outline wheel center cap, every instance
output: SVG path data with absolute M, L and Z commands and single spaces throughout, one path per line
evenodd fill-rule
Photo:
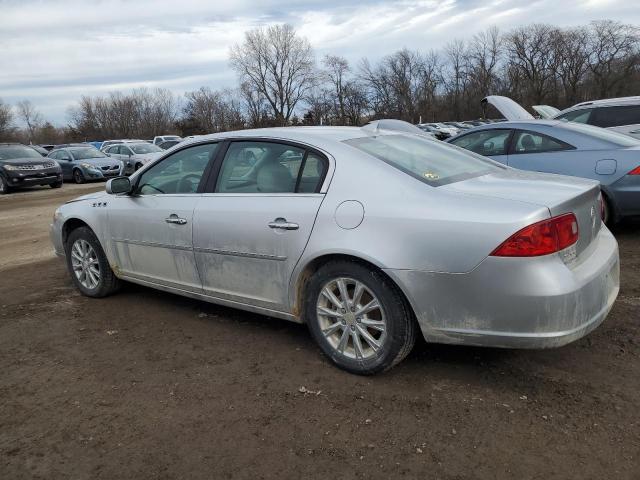
M 347 324 L 349 325 L 353 325 L 355 322 L 355 317 L 354 313 L 350 312 L 347 312 L 344 316 L 344 318 Z

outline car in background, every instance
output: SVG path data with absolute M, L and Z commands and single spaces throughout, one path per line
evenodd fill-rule
M 29 147 L 33 149 L 37 152 L 42 156 L 45 157 L 48 155 L 49 151 L 44 148 L 37 145 L 29 145 Z
M 603 192 L 603 217 L 606 223 L 613 223 L 622 217 L 640 215 L 640 141 L 616 132 L 584 124 L 557 120 L 533 120 L 487 124 L 447 140 L 451 144 L 491 158 L 501 163 L 518 169 L 575 176 L 599 181 Z
M 326 358 L 344 370 L 359 374 L 374 374 L 390 369 L 410 353 L 418 334 L 430 342 L 513 348 L 548 348 L 564 345 L 588 334 L 604 321 L 619 292 L 619 260 L 617 242 L 598 216 L 601 189 L 594 180 L 518 171 L 469 152 L 414 134 L 355 127 L 290 127 L 229 132 L 204 136 L 173 149 L 157 161 L 129 176 L 108 180 L 105 193 L 94 193 L 63 205 L 55 211 L 50 233 L 56 253 L 64 260 L 75 287 L 85 296 L 97 298 L 116 293 L 122 280 L 299 323 L 306 323 Z M 247 163 L 247 152 L 252 152 L 255 163 Z
M 424 132 L 429 134 L 439 140 L 445 140 L 451 136 L 450 134 L 427 124 L 419 124 L 415 126 Z
M 123 143 L 112 145 L 103 150 L 107 155 L 115 159 L 122 161 L 124 166 L 124 175 L 129 175 L 140 168 L 144 165 L 156 159 L 165 152 L 159 146 L 143 141 L 136 142 L 128 141 Z
M 371 121 L 362 127 L 365 131 L 380 132 L 401 132 L 420 135 L 429 139 L 436 140 L 437 138 L 433 133 L 425 131 L 410 123 L 402 120 L 392 119 L 380 119 Z
M 459 131 L 463 130 L 467 130 L 474 127 L 471 126 L 462 122 L 452 121 L 448 121 L 446 122 L 441 122 L 445 125 L 450 127 L 455 128 Z
M 49 153 L 49 158 L 55 160 L 60 166 L 62 170 L 64 180 L 72 180 L 79 185 L 90 180 L 103 180 L 119 176 L 123 174 L 123 167 L 122 162 L 111 158 L 93 146 L 88 144 L 69 144 L 71 145 L 58 146 Z
M 15 188 L 37 185 L 48 185 L 53 188 L 58 188 L 62 186 L 63 182 L 61 167 L 54 161 L 43 157 L 33 148 L 17 143 L 0 143 L 0 194 L 6 194 Z
M 137 139 L 116 139 L 114 140 L 109 140 L 103 141 L 100 147 L 100 151 L 105 151 L 108 147 L 115 144 L 128 143 L 141 143 L 146 142 L 145 140 Z
M 38 146 L 45 149 L 45 150 L 50 151 L 54 148 L 55 144 L 39 144 Z
M 176 135 L 163 135 L 161 136 L 155 136 L 152 142 L 154 145 L 158 145 L 164 142 L 169 141 L 181 141 L 182 139 L 180 136 Z
M 553 118 L 592 125 L 613 130 L 640 139 L 640 96 L 632 96 L 583 102 L 573 106 L 558 113 Z
M 167 150 L 178 144 L 182 142 L 182 140 L 168 140 L 158 144 L 158 148 L 159 147 L 163 150 Z

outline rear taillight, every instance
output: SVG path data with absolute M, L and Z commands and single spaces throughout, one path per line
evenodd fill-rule
M 628 175 L 640 175 L 640 166 L 637 167 L 628 173 Z
M 573 213 L 568 213 L 539 222 L 526 227 L 517 232 L 510 237 L 491 253 L 491 256 L 514 257 L 531 257 L 551 254 L 567 248 L 577 242 L 579 235 L 577 219 Z

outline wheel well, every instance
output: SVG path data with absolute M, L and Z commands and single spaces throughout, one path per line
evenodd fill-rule
M 83 221 L 75 218 L 71 218 L 65 222 L 62 228 L 62 235 L 63 245 L 66 244 L 68 237 L 71 233 L 73 231 L 78 228 L 82 227 L 86 227 L 90 229 L 89 225 Z
M 375 264 L 358 257 L 346 254 L 328 254 L 316 258 L 308 263 L 300 274 L 297 281 L 295 303 L 293 310 L 294 315 L 298 316 L 304 322 L 305 293 L 308 283 L 315 272 L 324 265 L 330 262 L 337 261 L 347 261 L 354 262 L 374 270 L 384 277 L 393 285 L 394 285 L 403 298 L 409 310 L 413 315 L 415 320 L 415 313 L 412 306 L 404 292 L 396 282 L 391 277 Z

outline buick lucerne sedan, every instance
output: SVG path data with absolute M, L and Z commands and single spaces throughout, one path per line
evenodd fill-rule
M 130 176 L 108 180 L 105 193 L 86 195 L 61 206 L 55 213 L 50 235 L 58 255 L 64 258 L 74 284 L 84 295 L 100 298 L 115 292 L 123 280 L 219 304 L 306 324 L 323 352 L 338 366 L 353 373 L 374 374 L 397 364 L 410 352 L 419 331 L 428 342 L 523 348 L 559 347 L 586 335 L 605 319 L 619 291 L 619 264 L 617 242 L 601 220 L 601 196 L 598 182 L 563 176 L 519 171 L 468 151 L 411 134 L 351 127 L 297 127 L 226 132 L 188 140 Z

